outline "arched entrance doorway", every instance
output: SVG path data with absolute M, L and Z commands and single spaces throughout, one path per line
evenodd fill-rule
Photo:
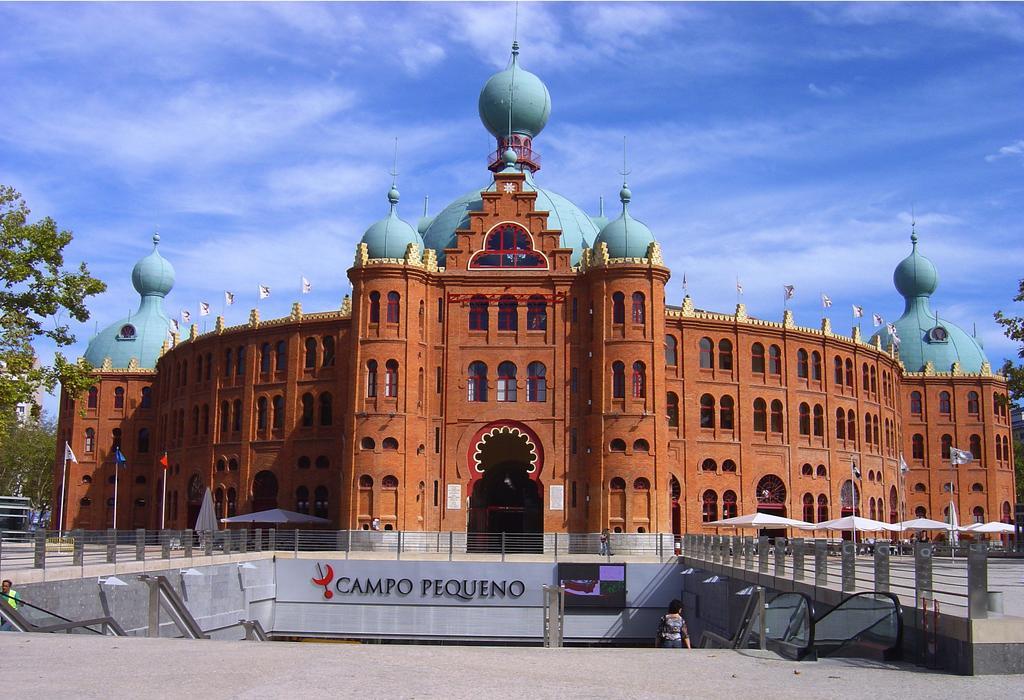
M 253 480 L 252 493 L 252 501 L 253 505 L 252 512 L 259 512 L 276 508 L 278 507 L 278 482 L 276 477 L 272 472 L 264 470 L 256 474 Z
M 786 502 L 787 492 L 784 482 L 777 476 L 773 474 L 768 474 L 759 481 L 756 488 L 757 512 L 783 517 L 787 516 Z M 786 536 L 786 528 L 765 528 L 760 534 L 773 538 Z
M 468 532 L 471 547 L 479 551 L 500 549 L 504 538 L 506 551 L 538 551 L 542 549 L 543 517 L 543 489 L 537 478 L 542 466 L 542 454 L 539 440 L 532 430 L 521 424 L 509 422 L 490 424 L 475 435 L 468 454 L 472 478 L 470 494 Z
M 681 537 L 682 531 L 682 525 L 680 501 L 681 497 L 681 488 L 680 483 L 674 475 L 670 475 L 669 488 L 670 506 L 672 530 L 674 536 L 677 538 Z

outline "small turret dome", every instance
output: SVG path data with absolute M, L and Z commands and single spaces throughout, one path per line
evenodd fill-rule
M 651 243 L 655 242 L 654 235 L 646 225 L 632 217 L 628 211 L 628 206 L 631 199 L 631 193 L 625 182 L 620 192 L 620 200 L 623 206 L 622 213 L 619 217 L 603 227 L 594 242 L 595 250 L 602 241 L 607 245 L 609 258 L 642 258 L 646 256 Z
M 905 297 L 929 296 L 935 292 L 938 284 L 938 278 L 936 269 L 929 259 L 919 254 L 917 250 L 917 238 L 916 233 L 911 236 L 912 252 L 896 266 L 893 277 L 894 284 L 898 292 Z
M 404 259 L 409 244 L 414 243 L 420 246 L 422 251 L 423 242 L 419 233 L 408 223 L 398 217 L 397 212 L 397 206 L 399 199 L 399 192 L 393 185 L 388 194 L 388 200 L 390 204 L 390 210 L 387 216 L 370 226 L 363 234 L 361 242 L 367 244 L 369 258 Z
M 517 65 L 518 43 L 514 42 L 511 61 L 508 68 L 491 76 L 481 91 L 478 104 L 481 121 L 491 134 L 498 138 L 505 137 L 510 133 L 523 135 L 533 138 L 543 130 L 551 113 L 551 99 L 546 85 L 535 75 Z M 510 97 L 511 101 L 511 126 L 510 121 Z
M 173 287 L 175 279 L 174 267 L 158 253 L 159 234 L 154 234 L 153 239 L 154 246 L 152 252 L 137 262 L 132 271 L 132 283 L 138 293 L 144 296 L 166 296 Z

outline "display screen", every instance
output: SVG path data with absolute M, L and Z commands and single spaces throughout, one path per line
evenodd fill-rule
M 613 608 L 620 609 L 626 607 L 626 564 L 561 563 L 558 567 L 559 585 L 565 588 L 565 608 Z

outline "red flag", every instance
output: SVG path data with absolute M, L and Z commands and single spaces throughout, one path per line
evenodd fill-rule
M 165 451 L 159 461 L 165 471 L 169 468 L 169 464 L 167 452 Z

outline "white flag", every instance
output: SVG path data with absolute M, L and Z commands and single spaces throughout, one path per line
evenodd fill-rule
M 68 442 L 66 440 L 65 445 L 65 452 L 64 457 L 65 461 L 70 461 L 75 463 L 79 463 L 71 448 Z
M 260 300 L 264 299 L 269 297 L 271 292 L 270 287 L 265 285 L 260 284 L 258 287 L 258 296 Z
M 882 316 L 876 313 L 874 313 L 872 317 L 874 327 L 880 326 L 885 322 Z
M 181 316 L 182 322 L 188 324 L 191 320 L 191 315 L 189 311 L 184 308 L 181 312 Z
M 864 316 L 864 311 L 862 306 L 856 305 L 852 305 L 853 315 L 856 318 L 860 318 Z
M 743 294 L 743 288 L 739 281 L 737 279 L 736 287 L 737 293 L 741 295 Z
M 179 333 L 179 325 L 177 320 L 175 319 L 170 319 L 171 326 L 172 330 L 172 332 L 176 334 Z
M 200 302 L 199 309 L 200 316 L 206 316 L 210 314 L 210 304 L 207 302 Z
M 225 304 L 228 305 L 234 305 L 234 293 L 227 291 L 224 292 Z
M 301 277 L 302 294 L 306 294 L 311 293 L 312 287 L 310 282 L 306 277 Z
M 785 299 L 789 300 L 793 298 L 795 291 L 795 287 L 792 285 L 784 285 L 784 289 Z
M 822 304 L 824 308 L 829 308 L 832 306 L 832 302 L 829 296 L 825 294 L 821 295 Z
M 855 462 L 852 465 L 852 474 L 855 479 L 861 479 L 861 472 L 859 468 Z
M 954 466 L 967 464 L 973 461 L 974 458 L 971 452 L 951 447 L 950 452 L 951 465 Z
M 899 460 L 899 466 L 901 475 L 908 473 L 910 469 L 906 462 L 902 453 L 900 453 Z

